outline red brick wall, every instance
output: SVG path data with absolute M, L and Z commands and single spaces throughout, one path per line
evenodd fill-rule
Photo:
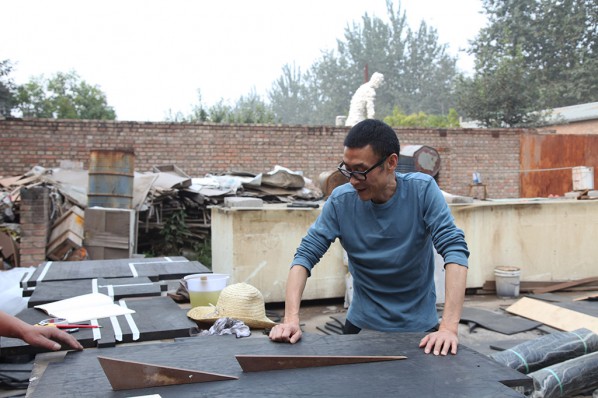
M 20 222 L 21 228 L 20 253 L 20 266 L 24 267 L 35 266 L 46 260 L 46 245 L 48 241 L 50 226 L 50 202 L 49 189 L 45 187 L 36 186 L 34 187 L 21 189 L 21 199 L 20 210 L 21 218 Z
M 89 167 L 89 154 L 91 149 L 114 149 L 128 147 L 134 147 L 136 171 L 149 171 L 153 165 L 175 164 L 190 175 L 197 177 L 210 173 L 221 173 L 237 170 L 260 172 L 269 171 L 276 165 L 303 171 L 305 176 L 317 182 L 319 173 L 334 169 L 340 161 L 343 148 L 342 142 L 349 128 L 328 126 L 194 124 L 38 119 L 34 120 L 0 120 L 0 139 L 2 150 L 0 161 L 0 175 L 5 177 L 23 174 L 35 165 L 51 168 L 58 167 L 60 160 L 82 161 L 85 167 Z M 480 172 L 483 180 L 488 186 L 488 193 L 490 198 L 510 198 L 519 196 L 519 138 L 522 133 L 534 135 L 533 131 L 510 129 L 485 130 L 479 129 L 396 129 L 402 145 L 427 145 L 436 149 L 442 157 L 438 183 L 442 189 L 455 195 L 467 195 L 473 171 Z

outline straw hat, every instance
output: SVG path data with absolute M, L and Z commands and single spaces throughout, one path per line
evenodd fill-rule
M 251 328 L 270 328 L 277 324 L 266 317 L 264 299 L 261 293 L 257 288 L 245 283 L 237 283 L 225 287 L 220 294 L 216 306 L 201 306 L 193 308 L 187 312 L 187 316 L 197 322 L 212 323 L 220 318 L 227 317 L 237 319 L 242 321 Z

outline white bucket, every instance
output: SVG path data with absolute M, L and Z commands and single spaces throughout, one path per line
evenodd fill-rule
M 494 269 L 496 289 L 497 296 L 501 298 L 514 298 L 519 296 L 520 284 L 520 269 L 516 267 L 504 266 L 499 266 Z
M 197 274 L 189 275 L 184 278 L 190 298 L 191 307 L 216 305 L 221 291 L 226 287 L 229 275 L 223 274 Z

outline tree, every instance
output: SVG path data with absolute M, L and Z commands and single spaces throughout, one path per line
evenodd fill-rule
M 526 69 L 522 57 L 518 56 L 514 58 L 503 57 L 494 70 L 484 73 L 479 73 L 472 79 L 462 78 L 457 89 L 457 95 L 460 99 L 460 104 L 462 111 L 486 127 L 532 126 L 541 123 L 544 114 L 536 112 L 537 99 L 539 95 L 532 82 L 532 78 Z
M 303 120 L 302 110 L 309 109 L 310 103 L 308 100 L 307 91 L 300 68 L 286 64 L 282 69 L 282 74 L 273 84 L 271 89 L 268 94 L 269 100 L 272 105 L 272 112 L 279 118 L 289 124 L 301 124 Z
M 490 24 L 481 31 L 472 44 L 470 51 L 476 58 L 475 75 L 470 79 L 463 79 L 461 83 L 459 101 L 468 110 L 467 117 L 481 120 L 485 117 L 487 122 L 512 126 L 528 123 L 525 116 L 514 116 L 513 110 L 504 107 L 516 103 L 520 113 L 590 102 L 598 100 L 598 13 L 594 0 L 527 0 L 507 1 L 483 0 L 483 5 Z M 491 107 L 471 113 L 473 107 L 467 105 L 468 98 L 475 97 Z M 483 95 L 494 96 L 498 94 L 503 97 L 503 107 L 499 106 L 496 98 L 479 97 Z M 492 111 L 501 119 L 490 120 L 486 118 Z M 510 103 L 504 92 L 514 96 Z M 498 90 L 482 90 L 482 87 L 494 87 Z
M 15 98 L 15 94 L 16 86 L 12 79 L 9 76 L 12 71 L 13 66 L 10 60 L 4 60 L 0 62 L 0 116 L 8 117 L 11 115 L 11 111 L 16 101 Z
M 176 112 L 174 115 L 171 110 L 166 117 L 166 121 L 175 122 L 186 122 L 191 123 L 202 122 L 225 123 L 252 124 L 260 123 L 263 124 L 271 124 L 275 122 L 275 116 L 270 106 L 264 102 L 258 94 L 253 91 L 246 96 L 241 96 L 237 101 L 233 107 L 222 99 L 208 108 L 203 104 L 200 90 L 198 90 L 198 103 L 194 105 L 190 114 L 185 116 L 182 112 Z
M 459 127 L 459 117 L 455 109 L 451 108 L 447 116 L 439 115 L 429 115 L 423 112 L 408 115 L 404 113 L 397 107 L 394 107 L 392 115 L 391 115 L 384 118 L 384 122 L 393 127 L 419 127 L 442 128 L 452 128 Z
M 276 81 L 269 95 L 275 115 L 285 123 L 320 124 L 331 124 L 337 115 L 347 115 L 351 98 L 357 88 L 364 83 L 364 70 L 383 73 L 386 82 L 376 92 L 376 114 L 380 119 L 391 114 L 394 107 L 398 106 L 408 112 L 446 113 L 455 103 L 453 92 L 454 82 L 457 75 L 455 59 L 446 54 L 446 45 L 439 45 L 436 31 L 422 22 L 418 31 L 412 32 L 407 25 L 405 12 L 401 11 L 400 2 L 395 13 L 393 0 L 387 0 L 388 21 L 365 14 L 359 23 L 354 23 L 347 26 L 342 40 L 337 40 L 337 49 L 325 51 L 304 74 L 285 64 L 282 76 Z
M 98 86 L 93 86 L 80 79 L 76 72 L 72 71 L 68 73 L 59 73 L 46 80 L 43 75 L 33 78 L 25 84 L 17 87 L 16 108 L 24 117 L 70 119 L 113 120 L 117 117 L 114 109 L 107 104 L 106 96 Z

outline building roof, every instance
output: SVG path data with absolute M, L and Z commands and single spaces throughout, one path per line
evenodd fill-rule
M 588 103 L 552 109 L 549 116 L 548 124 L 556 124 L 576 122 L 598 119 L 598 102 L 591 102 L 593 103 Z

